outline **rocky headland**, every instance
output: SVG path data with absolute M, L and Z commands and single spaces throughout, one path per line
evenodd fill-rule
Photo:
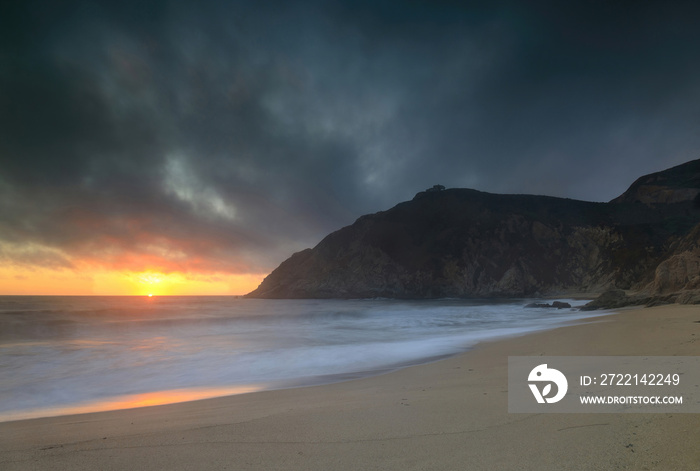
M 427 298 L 458 297 L 479 298 L 556 296 L 574 293 L 595 294 L 608 291 L 592 308 L 669 302 L 700 303 L 700 159 L 667 170 L 641 177 L 622 195 L 605 204 L 542 196 L 493 194 L 467 189 L 446 189 L 438 185 L 388 210 L 360 217 L 356 222 L 327 236 L 315 248 L 295 253 L 264 279 L 260 286 L 247 296 L 261 298 Z

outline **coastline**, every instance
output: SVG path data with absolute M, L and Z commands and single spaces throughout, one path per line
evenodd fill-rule
M 695 414 L 507 414 L 507 357 L 517 355 L 697 355 L 700 344 L 700 314 L 696 306 L 671 305 L 652 308 L 621 309 L 613 316 L 591 318 L 575 325 L 484 343 L 464 354 L 371 377 L 317 386 L 259 392 L 159 406 L 0 423 L 0 466 L 7 470 L 44 469 L 509 469 L 700 469 L 700 432 Z

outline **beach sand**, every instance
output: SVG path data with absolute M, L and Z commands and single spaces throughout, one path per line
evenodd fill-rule
M 194 469 L 263 470 L 596 470 L 700 470 L 700 414 L 508 414 L 507 409 L 507 357 L 521 355 L 699 355 L 700 344 L 700 306 L 671 306 L 625 310 L 616 315 L 594 319 L 579 325 L 483 344 L 466 354 L 377 376 L 321 386 L 261 392 L 155 407 L 0 423 L 0 469 L 7 470 L 190 470 Z

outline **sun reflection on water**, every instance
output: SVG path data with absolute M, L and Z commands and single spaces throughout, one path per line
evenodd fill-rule
M 147 407 L 185 402 L 256 392 L 266 388 L 262 385 L 247 385 L 245 386 L 238 386 L 203 388 L 176 389 L 121 396 L 74 406 L 60 407 L 18 411 L 6 414 L 0 414 L 0 421 L 22 420 L 26 419 L 98 412 Z

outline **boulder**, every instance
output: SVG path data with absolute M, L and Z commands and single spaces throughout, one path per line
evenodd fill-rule
M 525 308 L 557 308 L 555 309 L 571 308 L 571 305 L 568 303 L 558 301 L 554 301 L 552 304 L 546 303 L 531 303 L 526 305 Z

